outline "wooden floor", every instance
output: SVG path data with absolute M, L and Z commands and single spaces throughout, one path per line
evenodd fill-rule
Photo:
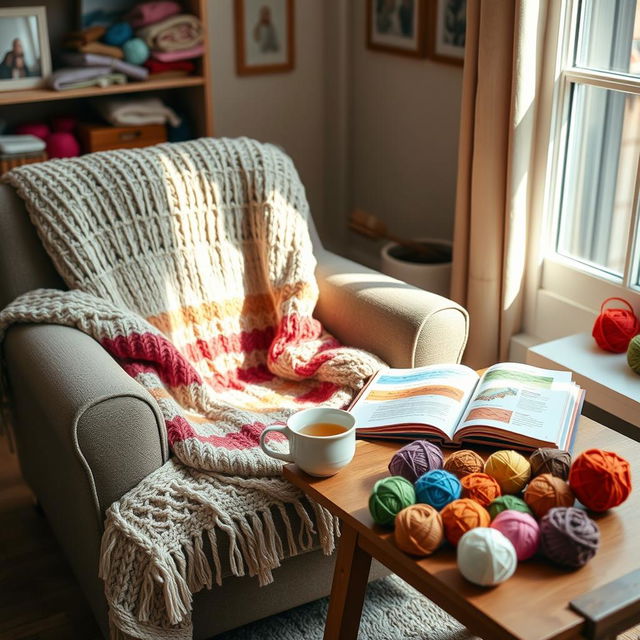
M 87 604 L 44 518 L 35 510 L 33 496 L 21 477 L 16 458 L 9 453 L 5 439 L 0 437 L 0 640 L 97 640 L 102 637 Z M 618 640 L 640 640 L 640 626 L 620 636 Z

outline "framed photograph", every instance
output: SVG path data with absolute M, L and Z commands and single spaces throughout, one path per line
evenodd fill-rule
M 295 46 L 294 33 L 294 0 L 235 0 L 236 67 L 238 75 L 247 75 L 284 72 L 294 69 Z
M 44 6 L 38 7 L 24 7 L 0 8 L 0 91 L 33 88 L 43 85 L 45 79 L 51 72 L 51 62 L 46 17 L 46 10 Z
M 433 60 L 462 66 L 464 61 L 465 36 L 466 28 L 466 0 L 431 0 L 431 25 L 428 52 L 428 57 Z
M 80 26 L 82 29 L 93 26 L 103 26 L 107 27 L 121 19 L 124 13 L 130 10 L 136 2 L 130 0 L 78 0 L 79 11 L 80 15 Z
M 368 48 L 401 55 L 417 57 L 426 57 L 427 19 L 427 0 L 364 0 L 367 2 L 366 39 Z

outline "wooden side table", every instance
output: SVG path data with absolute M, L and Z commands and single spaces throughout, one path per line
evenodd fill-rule
M 342 534 L 338 551 L 324 640 L 350 640 L 357 636 L 371 558 L 375 558 L 456 618 L 473 632 L 488 640 L 564 640 L 572 638 L 608 638 L 640 622 L 640 492 L 637 488 L 624 504 L 605 514 L 595 516 L 601 531 L 601 546 L 595 557 L 584 567 L 575 571 L 564 570 L 538 557 L 520 564 L 512 579 L 494 588 L 478 587 L 465 580 L 457 569 L 454 549 L 448 545 L 425 559 L 416 559 L 399 550 L 394 543 L 392 533 L 374 524 L 368 510 L 368 499 L 375 481 L 388 475 L 387 466 L 392 455 L 401 445 L 397 443 L 358 441 L 355 459 L 350 465 L 333 477 L 321 479 L 308 476 L 294 465 L 286 465 L 284 476 L 341 520 Z M 583 417 L 576 438 L 575 453 L 594 447 L 616 451 L 629 460 L 636 479 L 640 470 L 640 444 Z

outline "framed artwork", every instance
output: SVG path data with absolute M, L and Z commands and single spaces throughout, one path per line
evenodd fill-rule
M 295 49 L 294 26 L 294 0 L 235 0 L 236 69 L 238 75 L 247 75 L 273 73 L 291 71 L 294 67 Z
M 107 27 L 121 19 L 122 15 L 132 8 L 135 3 L 131 0 L 78 0 L 80 19 L 80 27 L 85 28 L 93 26 L 103 26 Z
M 44 83 L 45 78 L 51 73 L 51 63 L 45 6 L 38 7 L 26 7 L 0 8 L 0 91 L 32 88 L 40 86 Z
M 462 66 L 464 61 L 466 22 L 466 0 L 431 0 L 431 11 L 430 22 L 431 26 L 429 40 L 428 57 L 433 60 Z
M 367 48 L 401 55 L 417 57 L 426 57 L 427 13 L 427 0 L 365 0 L 367 4 L 366 33 Z

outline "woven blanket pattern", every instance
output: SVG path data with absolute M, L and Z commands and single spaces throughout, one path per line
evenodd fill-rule
M 73 326 L 93 337 L 156 399 L 164 417 L 173 458 L 108 510 L 101 565 L 113 627 L 138 638 L 189 638 L 191 592 L 221 580 L 216 536 L 222 531 L 228 536 L 231 573 L 256 575 L 263 585 L 287 552 L 274 527 L 272 514 L 279 512 L 287 530 L 288 554 L 310 545 L 315 522 L 323 549 L 331 552 L 336 525 L 322 508 L 310 503 L 280 478 L 281 463 L 261 453 L 258 440 L 265 425 L 286 419 L 293 411 L 320 404 L 342 407 L 381 364 L 375 356 L 340 345 L 312 316 L 318 295 L 304 190 L 289 158 L 276 148 L 245 139 L 203 139 L 186 143 L 108 152 L 26 166 L 5 176 L 23 198 L 39 236 L 70 291 L 36 290 L 19 297 L 0 313 L 0 336 L 11 323 L 46 322 Z M 298 517 L 298 545 L 290 522 L 283 505 L 292 504 Z M 205 535 L 212 545 L 212 568 L 202 549 Z

